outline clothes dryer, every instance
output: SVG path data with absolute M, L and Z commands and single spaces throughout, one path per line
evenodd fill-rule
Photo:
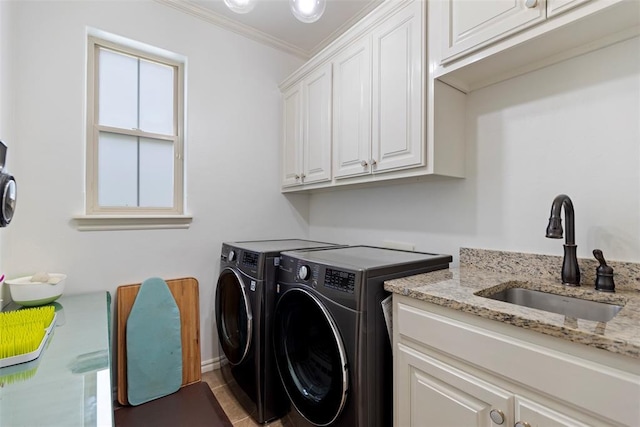
M 291 416 L 308 424 L 320 426 L 334 425 L 367 427 L 392 425 L 392 349 L 381 303 L 390 294 L 383 289 L 383 281 L 446 268 L 452 260 L 452 256 L 403 251 L 365 246 L 344 247 L 309 251 L 284 252 L 281 257 L 273 331 L 276 365 L 285 390 L 299 417 Z
M 271 323 L 275 300 L 274 291 L 281 251 L 325 247 L 337 247 L 333 244 L 295 239 L 288 240 L 270 240 L 223 243 L 221 252 L 220 269 L 215 298 L 215 316 L 217 327 L 219 345 L 228 363 L 222 366 L 222 373 L 235 396 L 249 414 L 259 423 L 264 423 L 282 416 L 288 411 L 289 404 L 277 374 L 273 358 L 271 330 Z

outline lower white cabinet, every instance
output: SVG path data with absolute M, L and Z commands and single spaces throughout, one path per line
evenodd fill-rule
M 497 425 L 524 427 L 587 426 L 589 425 L 533 400 L 520 396 L 428 355 L 401 344 L 397 348 L 398 365 L 402 367 L 398 371 L 398 383 L 404 385 L 404 389 L 409 395 L 401 398 L 411 402 L 409 411 L 399 411 L 397 425 L 404 426 L 470 426 L 486 427 Z
M 396 349 L 397 376 L 397 382 L 401 386 L 399 399 L 410 402 L 409 411 L 397 411 L 397 426 L 420 426 L 424 425 L 443 426 L 491 426 L 491 411 L 507 425 L 513 425 L 513 397 L 509 392 L 440 361 L 432 357 L 399 343 Z
M 514 414 L 516 421 L 514 425 L 517 427 L 538 426 L 556 427 L 567 426 L 586 427 L 590 425 L 577 420 L 534 401 L 520 396 L 515 396 L 514 406 L 515 412 Z M 588 420 L 592 422 L 597 423 L 597 421 Z M 569 409 L 565 408 L 565 411 Z
M 399 427 L 446 426 L 484 427 L 505 426 L 528 427 L 571 426 L 640 426 L 640 369 L 636 360 L 606 353 L 580 345 L 566 342 L 556 343 L 553 338 L 543 336 L 539 342 L 528 342 L 528 334 L 541 335 L 528 330 L 520 337 L 519 328 L 394 294 L 394 425 Z M 500 325 L 495 331 L 491 323 Z

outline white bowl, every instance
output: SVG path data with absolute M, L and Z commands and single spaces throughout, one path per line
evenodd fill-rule
M 50 280 L 49 282 L 31 282 L 33 276 L 29 276 L 13 279 L 5 280 L 4 283 L 8 284 L 12 300 L 18 304 L 25 306 L 40 306 L 54 301 L 60 297 L 64 290 L 66 274 L 48 273 Z M 49 283 L 58 281 L 54 284 Z

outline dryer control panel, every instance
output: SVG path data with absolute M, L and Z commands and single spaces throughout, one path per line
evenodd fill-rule
M 355 289 L 355 285 L 356 277 L 355 273 L 340 270 L 331 268 L 326 268 L 325 273 L 324 282 L 324 286 L 333 289 L 349 293 L 354 293 Z
M 362 287 L 362 272 L 325 264 L 307 261 L 287 254 L 282 256 L 278 274 L 278 293 L 282 293 L 293 287 L 307 287 L 341 305 L 353 309 L 357 309 L 359 294 Z

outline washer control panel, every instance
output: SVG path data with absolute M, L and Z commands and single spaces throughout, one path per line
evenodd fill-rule
M 252 277 L 258 277 L 259 272 L 263 269 L 266 262 L 265 256 L 259 252 L 250 251 L 242 248 L 236 247 L 223 243 L 220 259 L 221 261 L 221 266 L 235 268 L 244 273 Z
M 247 267 L 252 267 L 254 268 L 258 266 L 259 254 L 254 252 L 247 251 L 243 251 L 242 260 L 242 264 Z

